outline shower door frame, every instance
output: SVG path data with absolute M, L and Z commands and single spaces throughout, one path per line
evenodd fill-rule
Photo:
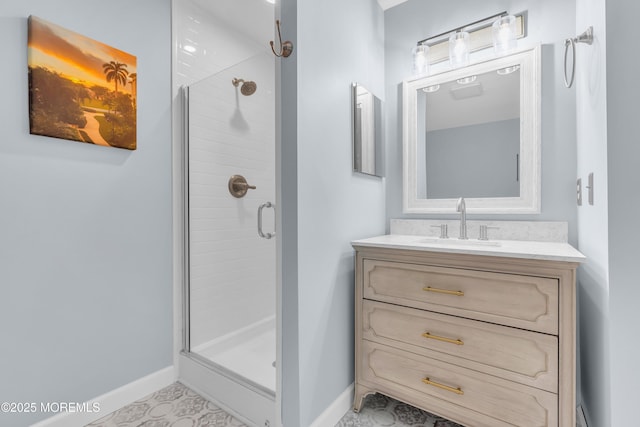
M 178 370 L 178 379 L 247 425 L 258 427 L 281 426 L 280 389 L 281 380 L 280 373 L 280 298 L 279 280 L 276 280 L 276 392 L 267 389 L 222 366 L 217 364 L 198 354 L 190 351 L 190 262 L 189 179 L 189 86 L 182 86 L 179 91 L 179 99 L 182 105 L 181 121 L 182 125 L 181 163 L 182 187 L 181 195 L 182 215 L 182 267 L 180 347 L 176 363 Z M 277 76 L 279 66 L 275 68 Z M 276 260 L 279 253 L 276 249 Z M 276 119 L 278 110 L 276 107 Z M 224 400 L 219 396 L 225 396 Z M 276 192 L 278 186 L 276 181 Z
M 185 278 L 188 259 L 186 241 L 188 229 L 185 201 L 189 202 L 186 190 L 185 174 L 189 172 L 185 165 L 189 160 L 185 158 L 184 133 L 186 126 L 184 119 L 183 100 L 180 86 L 187 83 L 182 81 L 178 66 L 180 42 L 179 36 L 181 27 L 176 18 L 181 16 L 180 0 L 171 0 L 172 16 L 172 56 L 171 60 L 172 74 L 172 127 L 173 145 L 172 149 L 173 237 L 173 284 L 174 299 L 173 310 L 173 356 L 174 378 L 209 398 L 216 392 L 209 389 L 217 383 L 220 387 L 239 388 L 235 399 L 243 402 L 243 393 L 249 393 L 256 397 L 260 395 L 232 380 L 227 376 L 211 369 L 197 357 L 184 351 L 185 336 L 188 331 L 189 319 L 185 317 L 188 293 L 184 295 Z M 219 401 L 215 402 L 220 408 L 232 414 L 249 426 L 265 427 L 263 423 L 250 422 L 248 418 L 259 419 L 246 411 L 274 413 L 275 423 L 270 423 L 270 427 L 282 427 L 282 355 L 283 351 L 282 322 L 283 297 L 282 288 L 282 240 L 280 236 L 276 241 L 276 298 L 275 305 L 276 327 L 276 375 L 275 398 L 263 398 L 259 408 L 246 408 L 240 413 Z M 281 206 L 281 123 L 282 119 L 281 78 L 281 62 L 276 60 L 274 64 L 275 78 L 275 199 L 276 206 Z M 282 209 L 277 209 L 275 213 L 276 228 L 282 231 Z M 280 7 L 275 7 L 274 19 L 280 19 Z

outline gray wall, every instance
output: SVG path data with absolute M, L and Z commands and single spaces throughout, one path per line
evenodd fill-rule
M 410 51 L 416 41 L 451 29 L 504 10 L 514 13 L 528 11 L 528 37 L 519 41 L 519 47 L 531 46 L 542 42 L 542 213 L 538 215 L 502 215 L 499 219 L 524 220 L 551 220 L 568 221 L 570 241 L 574 243 L 577 239 L 575 200 L 576 149 L 575 144 L 575 95 L 564 88 L 561 72 L 563 56 L 563 40 L 575 31 L 575 2 L 569 1 L 541 0 L 537 1 L 519 0 L 493 0 L 489 1 L 461 0 L 450 2 L 431 0 L 411 0 L 385 12 L 385 64 L 387 131 L 387 218 L 428 218 L 434 216 L 422 215 L 407 215 L 402 213 L 402 140 L 401 99 L 402 81 L 410 75 L 411 63 Z M 477 215 L 475 219 L 496 218 Z
M 489 197 L 518 197 L 520 193 L 519 188 L 517 157 L 520 150 L 520 119 L 513 119 L 431 131 L 426 134 L 426 191 L 428 198 Z
M 172 323 L 171 247 L 170 9 L 168 0 L 119 0 L 108 2 L 25 0 L 0 3 L 0 36 L 4 44 L 0 78 L 4 83 L 0 106 L 0 280 L 0 320 L 4 332 L 0 343 L 0 402 L 83 402 L 172 364 Z M 133 54 L 138 58 L 138 150 L 132 152 L 28 134 L 27 17 L 32 14 Z M 16 416 L 0 414 L 0 426 L 23 426 L 55 414 L 36 414 Z
M 583 406 L 590 426 L 610 427 L 610 418 L 609 307 L 609 270 L 607 175 L 607 95 L 606 61 L 605 0 L 577 0 L 576 5 L 576 35 L 591 25 L 595 28 L 593 46 L 580 45 L 577 50 L 576 83 L 571 91 L 575 92 L 577 103 L 577 176 L 582 178 L 585 185 L 589 173 L 593 172 L 595 180 L 595 205 L 588 205 L 585 192 L 583 205 L 578 208 L 578 248 L 588 258 L 578 271 L 579 350 L 580 364 L 579 375 Z
M 300 424 L 300 392 L 299 318 L 298 253 L 298 135 L 298 83 L 298 43 L 297 0 L 281 0 L 280 5 L 280 19 L 286 24 L 285 39 L 293 42 L 294 50 L 291 56 L 284 61 L 276 61 L 276 67 L 280 67 L 280 80 L 276 82 L 276 96 L 280 96 L 281 113 L 280 120 L 276 120 L 276 181 L 280 186 L 276 194 L 276 205 L 281 210 L 276 226 L 280 237 L 276 239 L 277 251 L 277 274 L 281 284 L 281 290 L 278 299 L 281 303 L 279 324 L 281 328 L 281 417 L 283 426 L 294 426 Z
M 640 157 L 638 106 L 640 88 L 632 71 L 640 68 L 640 57 L 634 53 L 638 47 L 634 35 L 634 25 L 640 13 L 640 2 L 628 1 L 606 1 L 607 121 L 608 200 L 609 204 L 608 218 L 609 238 L 610 357 L 611 373 L 611 426 L 629 426 L 638 424 L 638 395 L 637 386 L 640 382 L 640 371 L 638 364 L 640 353 L 640 344 L 633 334 L 640 322 L 640 312 L 638 305 L 640 298 L 640 281 L 638 273 L 638 243 L 640 239 L 640 207 L 638 166 Z
M 384 100 L 384 45 L 383 14 L 376 2 L 369 0 L 306 2 L 283 0 L 282 7 L 283 37 L 292 38 L 287 22 L 297 4 L 297 33 L 294 57 L 282 61 L 283 110 L 281 157 L 283 226 L 282 242 L 283 312 L 283 362 L 295 364 L 283 368 L 283 387 L 293 386 L 283 396 L 283 418 L 286 426 L 308 427 L 353 381 L 353 308 L 354 258 L 350 240 L 385 233 L 385 180 L 352 172 L 351 123 L 351 82 L 357 81 Z M 292 100 L 297 104 L 297 119 L 291 107 Z M 290 181 L 297 178 L 297 186 Z

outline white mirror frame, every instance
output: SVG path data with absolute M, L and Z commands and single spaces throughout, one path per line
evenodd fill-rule
M 414 77 L 403 81 L 403 212 L 419 214 L 444 213 L 455 213 L 456 199 L 423 199 L 417 197 L 417 91 L 424 87 L 440 84 L 473 75 L 478 75 L 513 65 L 520 64 L 520 197 L 465 198 L 467 213 L 474 214 L 529 214 L 540 213 L 541 187 L 541 163 L 540 110 L 541 74 L 540 45 L 537 46 L 508 55 L 425 77 Z

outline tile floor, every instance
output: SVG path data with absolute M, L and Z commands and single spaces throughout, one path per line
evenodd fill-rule
M 359 413 L 355 413 L 350 411 L 345 415 L 335 427 L 419 427 L 463 427 L 457 424 L 421 410 L 409 405 L 379 394 L 366 396 L 364 404 Z
M 180 383 L 174 383 L 167 387 L 122 408 L 85 427 L 246 427 L 245 425 L 213 404 Z M 461 427 L 459 425 L 382 395 L 376 394 L 367 397 L 360 413 L 348 412 L 335 427 Z
M 185 386 L 180 383 L 175 383 L 142 399 L 132 403 L 86 426 L 87 427 L 246 427 L 245 425 Z

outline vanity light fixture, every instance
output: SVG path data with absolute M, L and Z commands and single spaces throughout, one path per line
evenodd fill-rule
M 422 44 L 417 44 L 412 50 L 413 65 L 412 68 L 412 74 L 416 76 L 427 75 L 429 70 L 428 56 L 429 46 Z
M 516 31 L 516 18 L 512 15 L 508 15 L 499 17 L 492 25 L 492 30 L 494 51 L 495 51 L 497 55 L 504 55 L 515 50 L 517 46 Z
M 466 44 L 470 53 L 489 48 L 494 46 L 493 40 L 492 25 L 501 18 L 511 16 L 508 12 L 504 11 L 493 15 L 437 35 L 433 36 L 417 41 L 416 46 L 423 45 L 428 46 L 427 59 L 427 63 L 430 65 L 450 60 L 450 38 L 455 34 L 463 33 L 468 33 L 468 38 Z M 515 39 L 526 37 L 526 19 L 527 15 L 526 11 L 514 15 L 515 31 Z M 456 36 L 456 44 L 460 42 L 460 38 L 464 38 L 464 36 Z
M 469 61 L 470 46 L 469 43 L 469 33 L 465 31 L 459 31 L 451 34 L 449 38 L 449 58 L 452 69 L 468 65 Z

